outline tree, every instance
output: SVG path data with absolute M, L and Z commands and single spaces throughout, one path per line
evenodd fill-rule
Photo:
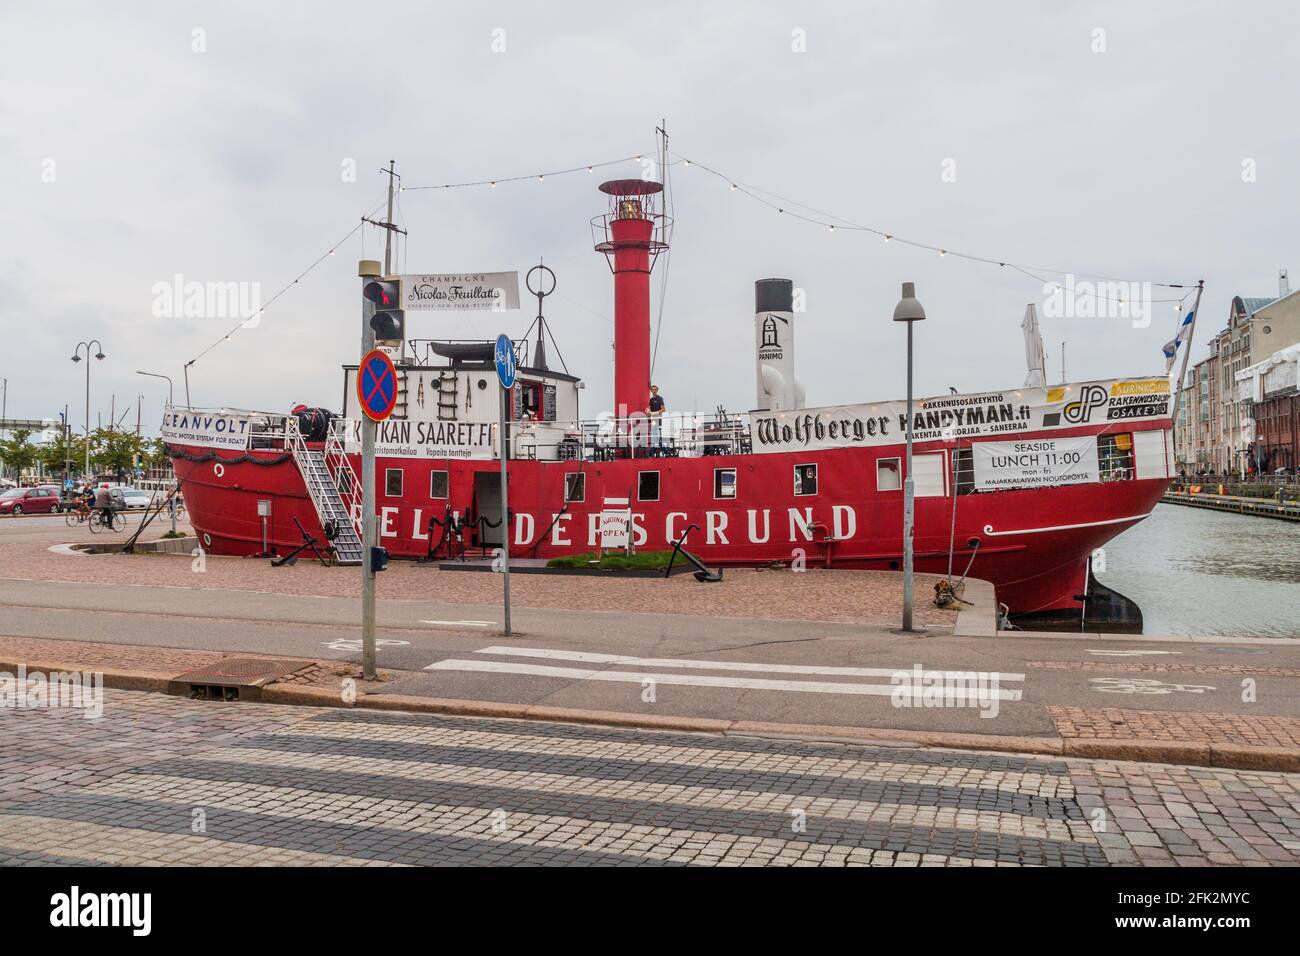
M 27 429 L 15 429 L 8 438 L 0 440 L 0 461 L 4 462 L 6 469 L 11 468 L 15 470 L 15 475 L 20 477 L 24 470 L 30 470 L 36 459 L 36 449 L 29 441 L 31 431 Z
M 146 465 L 150 467 L 162 467 L 168 464 L 169 458 L 163 441 L 161 437 L 146 440 L 144 447 L 144 456 Z
M 101 428 L 94 431 L 91 436 L 91 454 L 92 460 L 100 471 L 121 475 L 130 472 L 134 464 L 134 456 L 143 451 L 145 440 L 131 432 Z
M 85 445 L 82 440 L 67 435 L 60 429 L 55 440 L 41 446 L 36 451 L 37 457 L 49 473 L 62 473 L 66 466 L 74 473 L 79 471 L 84 458 Z

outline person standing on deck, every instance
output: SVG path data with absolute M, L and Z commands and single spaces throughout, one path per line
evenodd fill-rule
M 665 400 L 660 396 L 658 386 L 651 384 L 650 389 L 650 397 L 646 411 L 650 418 L 650 447 L 658 449 L 661 445 L 661 422 L 665 407 Z

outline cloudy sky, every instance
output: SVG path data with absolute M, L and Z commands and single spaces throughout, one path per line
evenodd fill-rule
M 144 397 L 145 429 L 155 428 L 167 385 L 135 375 L 137 368 L 171 375 L 182 394 L 182 366 L 230 330 L 230 317 L 156 317 L 154 284 L 172 280 L 259 283 L 265 300 L 339 242 L 384 193 L 381 166 L 394 157 L 407 187 L 514 176 L 654 152 L 654 127 L 666 118 L 673 152 L 789 200 L 923 242 L 1038 268 L 1168 282 L 1207 281 L 1195 356 L 1225 320 L 1231 296 L 1275 293 L 1279 267 L 1300 270 L 1300 145 L 1295 118 L 1300 8 L 1285 2 L 1012 3 L 672 2 L 631 6 L 606 3 L 4 2 L 0 20 L 0 357 L 11 417 L 83 416 L 84 367 L 68 361 L 77 342 L 98 337 L 108 358 L 93 367 L 92 420 Z M 889 321 L 901 281 L 913 279 L 930 318 L 917 331 L 919 393 L 1017 386 L 1025 377 L 1020 321 L 1027 302 L 1044 303 L 1042 282 L 1015 271 L 799 222 L 761 205 L 695 166 L 671 168 L 675 226 L 655 375 L 674 410 L 753 405 L 753 280 L 787 276 L 806 292 L 807 311 L 798 316 L 796 362 L 812 405 L 901 396 L 903 331 Z M 611 392 L 612 283 L 605 261 L 592 251 L 588 219 L 604 209 L 597 181 L 640 172 L 629 165 L 478 189 L 406 190 L 400 197 L 402 271 L 525 270 L 542 256 L 559 277 L 547 314 L 569 368 L 589 383 L 584 413 Z M 356 360 L 359 332 L 356 260 L 382 253 L 378 231 L 366 226 L 268 309 L 256 329 L 242 329 L 190 368 L 194 404 L 283 409 L 298 401 L 339 407 L 342 363 Z M 1053 379 L 1064 340 L 1070 379 L 1156 372 L 1177 319 L 1173 304 L 1157 302 L 1147 329 L 1122 318 L 1043 318 Z M 427 312 L 408 319 L 416 337 L 464 337 L 523 332 L 534 310 L 497 316 Z

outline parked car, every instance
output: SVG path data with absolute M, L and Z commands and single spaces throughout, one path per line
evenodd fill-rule
M 45 487 L 38 488 L 17 488 L 0 493 L 0 515 L 12 515 L 46 513 L 58 513 L 63 509 L 60 494 L 56 489 Z
M 116 488 L 111 488 L 110 491 L 114 499 L 118 498 L 119 493 L 124 503 L 122 506 L 128 509 L 144 509 L 148 507 L 151 499 L 150 493 L 130 487 L 123 486 Z

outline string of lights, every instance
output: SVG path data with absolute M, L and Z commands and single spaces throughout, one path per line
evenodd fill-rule
M 887 243 L 896 243 L 933 252 L 942 257 L 950 256 L 969 261 L 1013 269 L 1044 284 L 1063 288 L 1060 283 L 1043 275 L 1066 276 L 1097 282 L 1144 284 L 1139 280 L 1102 274 L 1026 265 L 999 258 L 949 248 L 939 244 L 903 236 L 885 229 L 856 222 L 740 180 L 721 170 L 670 150 L 665 166 L 695 167 L 727 183 L 730 189 L 775 210 L 778 214 L 824 228 L 830 231 L 861 232 L 877 236 Z M 645 154 L 635 154 L 628 157 L 545 172 L 422 186 L 403 186 L 402 190 L 430 190 L 486 186 L 491 188 L 500 184 L 527 181 L 544 181 L 546 177 L 584 172 L 643 159 Z M 1149 285 L 1162 288 L 1188 290 L 1180 297 L 1150 299 L 1151 303 L 1174 303 L 1179 310 L 1195 290 L 1196 282 L 1171 282 L 1151 281 Z M 1108 302 L 1123 303 L 1123 295 L 1109 290 L 1095 291 L 1075 288 L 1074 292 Z
M 740 181 L 722 171 L 673 152 L 683 166 L 696 167 L 727 183 L 732 191 L 739 192 L 781 214 L 827 229 L 832 232 L 839 230 L 862 232 L 875 235 L 887 242 L 893 242 L 937 253 L 941 257 L 952 256 L 965 260 L 1015 269 L 1033 277 L 1034 272 L 1107 282 L 1119 282 L 1130 283 L 1143 281 L 1113 276 L 1034 266 L 1025 266 L 1005 260 L 956 250 L 928 242 L 904 237 L 880 228 L 858 223 L 791 200 L 761 188 Z M 1174 289 L 1194 289 L 1195 282 L 1153 282 L 1149 285 Z M 806 210 L 810 215 L 794 211 L 791 207 Z M 1181 301 L 1176 299 L 1158 301 Z
M 307 267 L 288 283 L 280 289 L 251 315 L 245 316 L 233 327 L 185 363 L 185 367 L 190 367 L 220 345 L 227 341 L 239 330 L 248 326 L 249 321 L 264 314 L 273 304 L 327 259 L 333 256 L 341 245 L 362 229 L 366 223 L 362 220 L 352 227 L 347 233 L 331 244 L 327 250 L 310 263 Z M 365 215 L 370 216 L 383 202 L 383 197 L 366 210 Z
M 617 159 L 582 165 L 569 168 L 529 174 L 461 182 L 419 186 L 402 186 L 401 191 L 417 191 L 485 186 L 493 188 L 500 184 L 532 180 L 537 181 L 544 181 L 547 176 L 551 177 L 582 172 L 591 173 L 595 170 L 629 162 L 640 161 L 644 154 L 637 154 Z
M 942 257 L 951 256 L 968 261 L 1012 269 L 1047 286 L 1067 288 L 1050 276 L 1061 276 L 1106 283 L 1129 283 L 1185 291 L 1181 297 L 1150 299 L 1151 303 L 1175 303 L 1176 310 L 1181 311 L 1186 301 L 1196 290 L 1196 282 L 1148 282 L 1100 274 L 1025 265 L 994 257 L 980 255 L 905 236 L 874 226 L 866 225 L 797 201 L 738 179 L 716 168 L 671 151 L 666 151 L 664 160 L 655 159 L 664 168 L 664 179 L 669 166 L 695 167 L 725 182 L 729 188 L 785 216 L 835 232 L 840 231 L 865 233 L 879 237 L 884 241 L 933 252 Z M 483 187 L 493 188 L 501 184 L 529 181 L 541 182 L 550 177 L 581 173 L 632 162 L 641 162 L 647 154 L 637 153 L 615 159 L 542 172 L 418 186 L 399 185 L 398 192 Z M 353 227 L 257 310 L 259 316 L 310 273 L 366 224 L 362 221 Z M 245 326 L 253 316 L 248 316 L 185 364 L 190 367 Z M 1123 294 L 1109 289 L 1095 291 L 1074 287 L 1074 295 L 1087 295 L 1105 302 L 1124 303 Z M 365 214 L 370 216 L 383 202 L 382 196 Z M 405 248 L 402 244 L 398 255 L 404 258 Z

